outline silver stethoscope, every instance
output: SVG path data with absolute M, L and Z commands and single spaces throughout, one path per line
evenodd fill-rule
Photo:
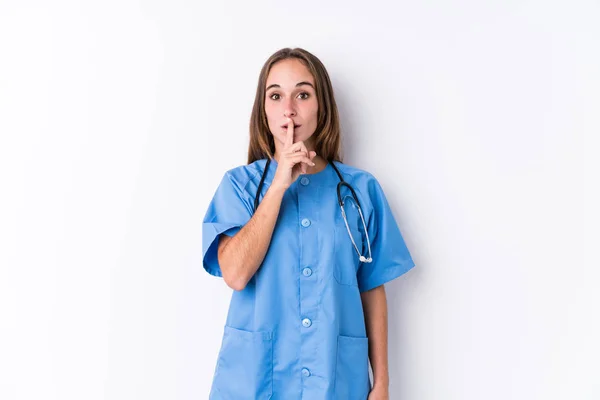
M 337 195 L 342 214 L 349 236 L 361 262 L 371 263 L 372 262 L 370 242 L 367 229 L 360 205 L 359 201 L 354 190 L 351 185 L 344 181 L 343 177 L 334 163 L 335 162 L 327 161 L 332 165 L 340 180 L 337 186 Z M 354 240 L 348 224 L 344 207 L 346 199 L 351 200 L 353 207 L 357 208 L 359 213 L 367 240 L 368 252 L 369 257 L 366 257 L 361 254 Z M 259 203 L 259 198 L 266 175 L 270 165 L 271 159 L 268 157 L 255 198 L 254 205 L 254 212 L 257 208 Z M 347 195 L 342 198 L 340 192 L 343 185 L 350 189 L 352 196 Z

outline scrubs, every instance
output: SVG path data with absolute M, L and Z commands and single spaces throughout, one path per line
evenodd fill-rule
M 351 184 L 358 196 L 371 242 L 372 263 L 362 263 L 352 244 L 339 207 L 336 188 L 340 178 L 330 164 L 318 173 L 301 175 L 285 192 L 268 251 L 262 264 L 243 290 L 233 291 L 209 396 L 211 400 L 303 399 L 318 400 L 323 399 L 366 400 L 371 389 L 369 374 L 368 341 L 360 294 L 399 277 L 415 266 L 381 187 L 373 175 L 358 168 L 334 161 L 345 181 Z M 217 256 L 219 234 L 234 235 L 252 218 L 254 199 L 266 162 L 266 158 L 231 169 L 225 173 L 203 219 L 203 266 L 208 273 L 222 278 Z M 345 207 L 349 226 L 361 254 L 368 256 L 365 233 L 357 210 L 349 201 Z M 262 188 L 261 202 L 274 177 L 278 163 L 273 158 Z M 341 197 L 352 194 L 348 188 L 342 186 Z

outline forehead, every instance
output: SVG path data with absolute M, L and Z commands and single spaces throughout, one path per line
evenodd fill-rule
M 275 63 L 271 68 L 268 75 L 266 85 L 267 87 L 273 84 L 278 84 L 283 87 L 288 87 L 293 88 L 296 83 L 304 81 L 311 82 L 314 86 L 314 78 L 306 66 L 300 61 L 296 59 L 287 59 Z

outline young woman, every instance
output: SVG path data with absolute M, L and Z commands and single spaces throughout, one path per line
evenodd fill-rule
M 203 266 L 208 273 L 222 278 L 233 291 L 209 399 L 279 399 L 292 400 L 309 399 L 378 400 L 388 399 L 387 308 L 384 284 L 408 271 L 414 264 L 380 185 L 372 173 L 341 163 L 338 113 L 329 76 L 321 61 L 306 50 L 285 48 L 272 55 L 261 69 L 251 120 L 248 163 L 226 171 L 207 210 L 203 223 Z M 369 358 L 373 373 L 372 385 L 369 374 Z

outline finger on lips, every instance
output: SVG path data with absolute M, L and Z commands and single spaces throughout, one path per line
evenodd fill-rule
M 311 160 L 316 156 L 316 151 L 311 151 L 309 152 L 305 144 L 301 142 L 294 143 L 294 121 L 288 117 L 287 120 L 288 121 L 287 134 L 285 140 L 285 146 L 290 152 L 292 156 L 300 156 L 300 160 L 297 161 L 301 163 L 302 173 L 306 173 L 308 168 L 307 164 L 315 167 L 315 163 Z
M 294 142 L 294 123 L 292 119 L 288 117 L 287 119 L 288 121 L 288 126 L 287 130 L 286 143 L 287 147 L 291 146 Z

